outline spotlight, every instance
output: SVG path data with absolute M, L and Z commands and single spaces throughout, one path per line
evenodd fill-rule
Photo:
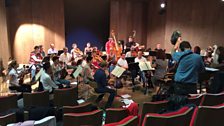
M 165 2 L 161 3 L 160 6 L 161 8 L 165 8 L 166 6 Z M 224 0 L 223 0 L 223 1 L 224 1 Z

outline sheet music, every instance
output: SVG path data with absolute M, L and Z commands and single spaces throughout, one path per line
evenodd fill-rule
M 125 99 L 132 97 L 128 94 L 125 94 L 120 96 Z
M 151 63 L 149 62 L 139 62 L 139 67 L 141 71 L 150 70 L 155 70 L 155 69 L 151 67 Z
M 79 65 L 76 70 L 73 74 L 73 75 L 76 79 L 82 71 L 83 68 Z
M 35 80 L 38 80 L 43 72 L 43 68 L 41 68 L 39 72 L 35 75 Z
M 123 73 L 125 70 L 124 68 L 118 66 L 117 65 L 111 73 L 112 74 L 117 77 L 120 77 Z

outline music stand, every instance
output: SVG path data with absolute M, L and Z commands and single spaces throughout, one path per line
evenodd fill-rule
M 128 64 L 130 63 L 134 63 L 135 61 L 135 57 L 127 57 L 125 58 Z
M 172 55 L 167 53 L 166 54 L 166 59 L 172 59 Z
M 59 56 L 63 53 L 65 52 L 62 50 L 58 50 L 58 56 Z
M 149 56 L 156 56 L 157 54 L 157 52 L 155 51 L 149 51 Z

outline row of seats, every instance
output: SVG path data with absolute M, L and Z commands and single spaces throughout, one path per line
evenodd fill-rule
M 4 125 L 17 122 L 16 118 L 16 114 L 15 111 L 18 111 L 17 103 L 18 97 L 17 95 L 11 94 L 12 95 L 4 96 L 0 97 L 0 125 Z M 62 106 L 70 105 L 71 106 L 77 105 L 78 94 L 77 89 L 76 87 L 71 87 L 73 88 L 57 89 L 55 90 L 53 94 L 53 104 L 55 107 L 56 108 L 62 108 Z M 24 110 L 31 107 L 49 107 L 50 105 L 50 101 L 49 97 L 50 95 L 48 91 L 42 91 L 44 92 L 25 93 L 23 93 L 23 100 Z M 26 113 L 24 115 L 27 120 L 28 114 L 27 116 Z

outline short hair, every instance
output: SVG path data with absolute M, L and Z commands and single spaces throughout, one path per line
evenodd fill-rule
M 102 61 L 99 65 L 102 69 L 103 68 L 107 66 L 107 62 L 106 61 Z
M 54 62 L 60 58 L 58 56 L 54 56 L 52 59 L 53 63 Z
M 35 46 L 34 49 L 37 50 L 35 49 L 40 49 L 40 47 L 39 46 Z
M 187 48 L 190 48 L 191 50 L 191 46 L 190 43 L 187 41 L 182 41 L 179 46 L 180 50 L 183 51 Z
M 46 71 L 51 67 L 50 62 L 43 62 L 43 69 Z

